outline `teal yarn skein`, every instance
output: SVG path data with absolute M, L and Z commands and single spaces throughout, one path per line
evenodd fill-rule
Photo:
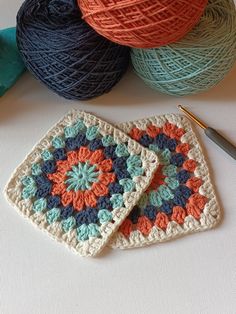
M 17 46 L 16 41 L 16 30 L 15 26 L 10 28 L 0 30 L 0 97 L 4 95 L 15 83 L 23 73 L 25 71 L 25 67 L 23 61 L 20 56 Z
M 221 81 L 230 70 L 236 61 L 236 12 L 233 0 L 209 0 L 208 5 L 198 25 L 179 42 L 158 48 L 146 49 L 139 49 L 133 48 L 131 51 L 131 59 L 134 70 L 143 81 L 151 87 L 163 93 L 178 96 L 188 95 L 206 91 Z

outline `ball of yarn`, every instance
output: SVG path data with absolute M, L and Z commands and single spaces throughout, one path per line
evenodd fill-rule
M 129 49 L 118 45 L 111 42 L 99 35 L 85 22 L 81 18 L 81 13 L 75 0 L 26 0 L 20 9 L 17 16 L 17 39 L 18 47 L 27 68 L 31 72 L 41 81 L 58 94 L 69 99 L 73 99 L 86 100 L 103 94 L 109 91 L 120 79 L 128 67 L 129 59 Z
M 181 38 L 193 28 L 199 20 L 206 6 L 208 0 L 118 0 L 77 0 L 83 14 L 83 18 L 100 34 L 109 39 L 120 44 L 140 48 L 148 48 L 157 47 L 175 42 Z
M 11 27 L 6 29 L 0 30 L 0 97 L 10 88 L 11 88 L 25 70 L 24 64 L 19 54 L 16 43 L 16 31 L 15 27 Z
M 210 0 L 204 15 L 201 19 L 199 24 L 180 42 L 156 49 L 132 49 L 131 54 L 132 63 L 136 73 L 150 86 L 155 89 L 164 93 L 181 96 L 201 92 L 206 90 L 212 87 L 222 80 L 227 73 L 232 67 L 236 59 L 236 15 L 235 6 L 233 0 Z

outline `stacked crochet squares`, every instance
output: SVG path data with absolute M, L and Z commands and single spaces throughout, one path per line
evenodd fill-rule
M 107 245 L 117 248 L 126 248 L 137 247 L 163 241 L 189 233 L 211 228 L 220 220 L 220 211 L 210 179 L 208 169 L 198 142 L 188 121 L 181 115 L 163 115 L 122 124 L 116 127 L 90 114 L 74 110 L 70 112 L 49 131 L 15 171 L 5 190 L 9 202 L 38 227 L 83 256 L 95 256 Z

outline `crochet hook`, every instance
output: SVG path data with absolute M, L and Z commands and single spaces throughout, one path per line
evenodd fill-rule
M 220 134 L 214 129 L 208 126 L 200 120 L 193 114 L 181 105 L 178 105 L 178 109 L 185 113 L 188 117 L 200 126 L 204 131 L 207 137 L 211 139 L 214 142 L 222 149 L 227 153 L 233 158 L 236 160 L 236 147 Z

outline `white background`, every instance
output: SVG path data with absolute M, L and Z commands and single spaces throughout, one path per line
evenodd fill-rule
M 140 249 L 121 251 L 106 250 L 102 256 L 96 259 L 84 258 L 75 255 L 37 230 L 17 213 L 5 200 L 1 192 L 0 199 L 0 314 L 62 314 L 66 313 L 136 314 L 156 313 L 165 314 L 196 314 L 200 313 L 229 314 L 236 314 L 236 161 L 228 156 L 206 138 L 201 130 L 197 128 L 197 134 L 200 138 L 208 159 L 224 215 L 221 225 L 214 230 L 188 236 L 172 242 Z M 210 125 L 223 133 L 236 144 L 236 68 L 235 68 L 220 85 L 204 94 L 180 99 L 159 94 L 145 86 L 142 81 L 130 72 L 122 80 L 110 93 L 94 100 L 82 103 L 64 100 L 51 92 L 27 73 L 16 84 L 4 97 L 0 98 L 0 187 L 1 191 L 12 172 L 34 145 L 56 121 L 72 108 L 82 109 L 95 113 L 111 122 L 116 123 L 157 114 L 177 112 L 176 105 L 181 102 L 204 119 Z M 11 0 L 0 0 L 0 28 L 15 25 L 15 16 L 21 1 Z

